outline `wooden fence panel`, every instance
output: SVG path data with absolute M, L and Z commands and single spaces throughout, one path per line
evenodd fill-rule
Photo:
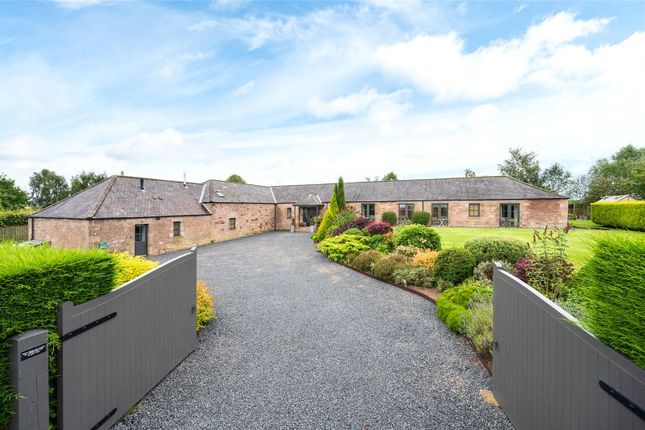
M 105 295 L 77 306 L 67 301 L 61 306 L 58 329 L 63 341 L 59 356 L 58 407 L 58 421 L 60 429 L 105 429 L 111 426 L 189 354 L 193 351 L 197 343 L 195 318 L 196 253 L 193 251 L 170 261 Z
M 0 241 L 5 240 L 13 240 L 19 242 L 26 241 L 29 239 L 28 232 L 28 225 L 21 225 L 19 226 L 10 226 L 0 227 Z
M 622 429 L 645 429 L 645 371 L 622 355 L 604 344 L 591 334 L 576 325 L 573 317 L 529 286 L 513 276 L 497 268 L 494 277 L 494 308 L 493 391 L 503 410 L 518 430 L 535 429 L 579 429 L 583 430 Z

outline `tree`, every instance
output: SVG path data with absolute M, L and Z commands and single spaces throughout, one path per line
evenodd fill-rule
M 372 178 L 368 176 L 364 178 L 367 182 L 378 181 L 379 181 L 379 178 L 380 177 L 376 176 L 373 178 Z
M 15 181 L 4 174 L 0 172 L 0 210 L 10 210 L 23 208 L 28 205 L 28 194 L 17 186 L 15 185 Z
M 336 188 L 336 196 L 338 207 L 340 211 L 346 209 L 346 199 L 344 189 L 344 181 L 342 177 L 343 176 L 341 176 L 338 181 Z
M 476 173 L 473 170 L 469 169 L 465 169 L 464 175 L 466 176 L 464 177 L 476 177 Z
M 535 152 L 525 152 L 520 148 L 511 148 L 509 151 L 510 157 L 503 162 L 502 164 L 498 165 L 499 171 L 502 174 L 518 180 L 538 187 L 542 186 L 539 162 L 536 160 L 537 156 Z
M 645 148 L 637 148 L 631 144 L 622 148 L 608 160 L 605 158 L 598 160 L 592 167 L 589 172 L 589 187 L 584 199 L 587 202 L 594 202 L 605 196 L 614 195 L 632 194 L 639 198 L 645 199 Z
M 246 184 L 246 182 L 240 175 L 236 174 L 232 174 L 225 180 L 228 182 L 235 183 Z
M 328 207 L 324 214 L 323 218 L 317 231 L 312 236 L 313 240 L 317 242 L 325 238 L 326 232 L 332 225 L 338 214 L 339 210 L 337 202 L 337 198 L 336 193 L 337 184 L 336 184 L 334 192 L 332 196 Z
M 565 193 L 569 198 L 570 200 L 577 201 L 582 201 L 586 195 L 589 185 L 589 181 L 590 177 L 587 175 L 580 175 L 569 182 L 568 188 Z
M 35 172 L 30 178 L 31 198 L 33 204 L 40 207 L 48 206 L 68 196 L 69 194 L 69 187 L 65 178 L 48 169 L 44 169 L 39 172 Z
M 108 178 L 105 172 L 98 174 L 94 172 L 90 171 L 87 172 L 83 171 L 80 174 L 76 175 L 71 178 L 71 195 L 76 193 L 92 186 Z
M 562 195 L 569 191 L 571 183 L 571 173 L 565 170 L 562 165 L 556 162 L 550 167 L 544 170 L 541 174 L 541 186 L 546 189 L 555 193 Z
M 397 175 L 392 171 L 383 176 L 382 181 L 397 181 L 398 179 Z

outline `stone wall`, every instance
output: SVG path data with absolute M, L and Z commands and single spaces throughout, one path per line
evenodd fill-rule
M 148 255 L 155 255 L 188 248 L 213 242 L 213 227 L 211 221 L 211 216 L 204 216 L 193 216 L 171 217 L 124 219 L 91 220 L 88 247 L 98 247 L 100 242 L 108 242 L 108 250 L 126 251 L 134 255 L 134 246 L 135 224 L 148 224 Z M 175 221 L 180 222 L 180 235 L 175 238 L 173 225 Z
M 34 239 L 51 242 L 52 246 L 64 248 L 88 248 L 89 229 L 90 221 L 86 220 L 53 219 L 37 218 L 30 218 L 28 221 L 29 237 L 31 240 L 32 224 L 34 222 Z
M 210 203 L 209 208 L 213 214 L 212 219 L 214 234 L 213 240 L 217 242 L 274 230 L 275 226 L 276 210 L 276 205 L 272 204 L 256 204 Z M 235 227 L 233 230 L 230 225 L 230 219 L 235 219 Z

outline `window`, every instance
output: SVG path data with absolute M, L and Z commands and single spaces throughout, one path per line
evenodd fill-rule
M 480 215 L 480 204 L 471 204 L 473 203 L 469 204 L 469 217 L 479 217 Z
M 432 225 L 437 226 L 448 226 L 448 204 L 442 203 L 433 203 L 431 207 L 432 213 Z
M 229 229 L 232 230 L 236 229 L 236 218 L 229 218 Z
M 178 237 L 181 236 L 181 222 L 177 221 L 173 222 L 173 235 L 174 237 Z
M 289 207 L 287 209 L 287 218 L 290 219 L 291 219 L 293 214 L 292 213 L 292 209 L 293 208 Z
M 405 203 L 403 204 L 399 204 L 399 220 L 410 220 L 414 211 L 414 205 Z
M 375 204 L 362 204 L 361 207 L 361 215 L 366 218 L 373 219 L 371 220 L 375 219 Z

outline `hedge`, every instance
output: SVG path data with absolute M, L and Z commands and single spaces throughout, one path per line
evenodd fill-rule
M 589 261 L 580 271 L 574 285 L 581 290 L 577 294 L 582 297 L 584 311 L 581 318 L 582 324 L 603 342 L 633 360 L 636 364 L 645 369 L 645 331 L 643 325 L 645 318 L 645 262 L 645 239 L 628 239 L 606 236 L 595 241 L 593 257 Z
M 28 218 L 33 212 L 32 210 L 20 209 L 21 210 L 5 211 L 0 211 L 0 227 L 28 225 Z
M 453 331 L 459 333 L 463 333 L 464 325 L 469 315 L 468 307 L 473 300 L 479 296 L 485 299 L 492 299 L 493 288 L 474 281 L 472 283 L 448 289 L 440 295 L 436 302 L 437 308 L 437 316 Z
M 62 302 L 69 301 L 79 304 L 109 292 L 114 287 L 115 267 L 115 260 L 109 253 L 99 250 L 86 251 L 65 249 L 55 249 L 48 247 L 20 247 L 5 244 L 0 246 L 0 428 L 7 425 L 13 412 L 14 395 L 8 380 L 8 369 L 7 354 L 10 343 L 9 338 L 30 329 L 41 328 L 49 331 L 50 347 L 49 365 L 50 381 L 50 420 L 55 425 L 56 405 L 54 377 L 56 372 L 56 354 L 61 344 L 56 330 L 59 307 Z
M 489 261 L 505 261 L 514 264 L 522 258 L 531 254 L 531 249 L 529 243 L 518 240 L 486 237 L 471 239 L 464 244 L 464 248 L 470 251 L 474 256 L 476 260 L 476 264 Z
M 634 230 L 645 231 L 645 201 L 637 201 L 633 202 L 591 203 L 591 219 L 594 223 L 609 226 Z
M 422 225 L 427 226 L 431 218 L 430 213 L 423 211 L 416 211 L 418 212 L 414 212 L 412 216 L 412 220 L 411 220 L 413 224 L 418 224 Z
M 460 248 L 452 248 L 439 252 L 435 260 L 434 267 L 435 276 L 453 285 L 459 284 L 473 275 L 473 271 L 476 265 L 476 261 L 471 252 L 466 249 Z

